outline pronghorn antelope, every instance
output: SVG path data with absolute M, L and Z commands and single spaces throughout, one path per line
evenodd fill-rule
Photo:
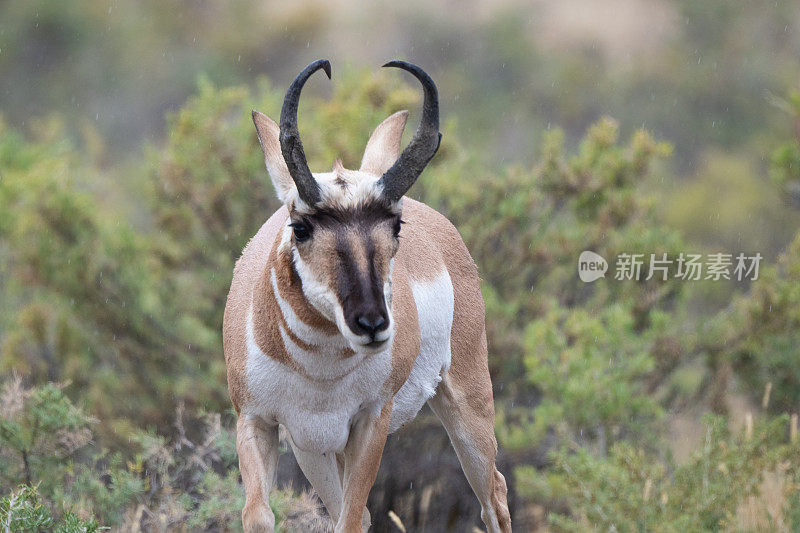
M 422 121 L 408 146 L 401 152 L 401 138 L 409 112 L 401 111 L 385 119 L 370 136 L 359 170 L 347 170 L 338 159 L 329 173 L 310 173 L 297 128 L 298 98 L 307 79 L 320 68 L 330 77 L 330 62 L 320 59 L 304 69 L 290 85 L 283 104 L 279 125 L 255 110 L 253 118 L 269 174 L 283 206 L 269 218 L 245 248 L 236 265 L 225 311 L 223 331 L 230 397 L 238 415 L 237 447 L 246 500 L 242 515 L 245 531 L 273 531 L 274 519 L 267 498 L 275 477 L 279 443 L 278 424 L 286 427 L 298 463 L 323 502 L 339 533 L 369 529 L 368 495 L 376 477 L 387 435 L 414 418 L 426 401 L 443 423 L 482 508 L 481 516 L 490 533 L 511 531 L 504 476 L 495 467 L 494 407 L 488 366 L 483 304 L 476 267 L 456 229 L 445 217 L 420 202 L 403 197 L 438 149 L 440 140 L 437 88 L 421 68 L 398 60 L 386 64 L 412 73 L 424 87 Z

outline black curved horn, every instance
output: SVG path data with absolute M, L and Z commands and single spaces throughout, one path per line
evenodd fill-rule
M 331 76 L 330 61 L 321 59 L 313 62 L 303 69 L 292 82 L 288 89 L 283 103 L 280 120 L 280 143 L 283 156 L 289 171 L 297 187 L 300 198 L 310 206 L 314 206 L 321 198 L 319 186 L 309 169 L 300 138 L 297 123 L 297 114 L 300 94 L 304 85 L 310 76 L 319 69 L 323 69 L 330 80 Z
M 424 92 L 424 99 L 421 119 L 418 128 L 410 142 L 393 165 L 379 180 L 383 187 L 383 194 L 391 201 L 397 201 L 408 191 L 437 151 L 440 145 L 438 92 L 432 78 L 419 67 L 404 61 L 391 61 L 382 66 L 400 68 L 413 74 L 422 84 Z

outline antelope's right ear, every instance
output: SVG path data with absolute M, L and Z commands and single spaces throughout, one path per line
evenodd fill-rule
M 278 197 L 285 205 L 296 195 L 292 192 L 297 188 L 290 174 L 282 153 L 279 140 L 280 128 L 275 122 L 263 113 L 253 110 L 252 116 L 265 160 L 265 164 L 274 186 Z
M 408 110 L 403 110 L 395 113 L 384 120 L 373 132 L 366 146 L 361 165 L 360 170 L 374 175 L 381 176 L 395 163 L 401 152 L 401 140 L 408 117 Z

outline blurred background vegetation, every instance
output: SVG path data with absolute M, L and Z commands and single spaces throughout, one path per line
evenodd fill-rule
M 320 56 L 332 58 L 334 81 L 311 80 L 299 120 L 312 169 L 327 169 L 336 156 L 355 167 L 371 129 L 392 111 L 419 108 L 419 89 L 405 78 L 376 66 L 399 57 L 423 65 L 439 84 L 445 139 L 435 160 L 410 193 L 449 216 L 461 232 L 482 274 L 498 417 L 496 427 L 515 530 L 794 531 L 800 529 L 800 445 L 797 439 L 800 373 L 800 5 L 793 1 L 643 0 L 376 2 L 365 6 L 349 0 L 310 3 L 177 1 L 79 2 L 0 2 L 0 522 L 12 530 L 94 531 L 101 525 L 124 531 L 238 529 L 242 502 L 220 337 L 222 312 L 234 261 L 249 238 L 277 206 L 249 120 L 252 107 L 277 118 L 285 86 L 301 67 Z M 438 421 L 425 409 L 416 421 L 390 438 L 370 504 L 376 531 L 397 531 L 390 510 L 411 531 L 467 531 L 480 524 L 478 507 Z M 756 282 L 615 281 L 612 276 L 584 285 L 575 273 L 578 254 L 588 248 L 610 259 L 621 253 L 761 253 L 765 258 Z M 324 531 L 325 519 L 288 452 L 280 457 L 280 485 L 270 500 L 283 531 Z

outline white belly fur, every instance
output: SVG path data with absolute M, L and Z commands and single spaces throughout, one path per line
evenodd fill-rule
M 304 451 L 320 453 L 339 452 L 344 449 L 352 421 L 360 411 L 373 410 L 376 417 L 387 398 L 380 397 L 383 385 L 388 378 L 391 368 L 391 354 L 389 349 L 365 358 L 351 371 L 339 379 L 327 380 L 309 379 L 263 353 L 255 341 L 251 311 L 246 327 L 248 357 L 247 364 L 247 385 L 253 400 L 242 409 L 245 413 L 276 421 L 284 425 L 289 432 L 295 445 Z M 444 271 L 438 278 L 428 282 L 412 282 L 412 289 L 417 309 L 421 343 L 420 351 L 408 379 L 395 395 L 389 430 L 393 432 L 415 417 L 426 401 L 434 395 L 438 384 L 449 367 L 451 358 L 450 339 L 453 320 L 454 298 L 452 283 L 448 273 Z

